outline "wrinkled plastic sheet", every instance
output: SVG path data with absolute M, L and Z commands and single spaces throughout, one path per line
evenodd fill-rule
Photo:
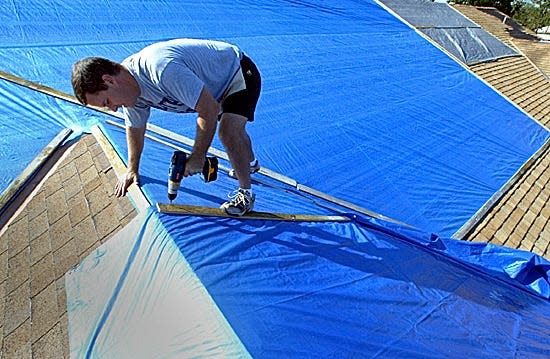
M 511 49 L 496 38 L 488 35 L 486 31 L 480 28 L 439 29 L 428 28 L 421 30 L 427 35 L 458 58 L 463 62 L 470 65 L 476 63 L 492 61 L 503 57 L 516 56 L 520 56 L 517 52 Z
M 256 358 L 307 357 L 369 357 L 415 358 L 456 356 L 478 358 L 511 357 L 545 358 L 550 354 L 549 262 L 533 254 L 488 244 L 461 242 L 402 227 L 358 217 L 347 223 L 280 222 L 169 215 L 149 213 L 99 248 L 66 276 L 71 358 L 111 358 L 252 357 Z
M 475 357 L 547 357 L 549 353 L 548 261 L 529 253 L 488 245 L 455 242 L 407 228 L 358 218 L 349 223 L 295 223 L 177 216 L 148 213 L 90 255 L 66 277 L 70 348 L 73 357 L 174 357 L 191 356 L 260 357 L 319 357 L 344 356 L 413 357 L 461 355 Z M 70 66 L 81 57 L 95 55 L 120 60 L 151 42 L 185 36 L 225 40 L 239 44 L 258 65 L 265 81 L 256 121 L 249 126 L 261 164 L 321 191 L 428 230 L 452 235 L 547 141 L 548 133 L 525 114 L 373 1 L 214 1 L 208 2 L 154 1 L 10 1 L 0 7 L 0 58 L 5 71 L 70 93 Z M 170 147 L 147 141 L 142 165 L 144 189 L 149 198 L 164 202 Z M 258 209 L 305 211 L 315 214 L 333 213 L 286 188 L 258 187 Z M 223 175 L 218 182 L 206 185 L 197 178 L 187 179 L 177 200 L 217 205 L 236 184 Z M 193 138 L 194 117 L 155 112 L 151 121 Z M 64 109 L 69 122 L 92 115 L 71 104 Z M 24 93 L 15 97 L 22 108 L 35 109 L 40 101 Z M 124 155 L 125 142 L 122 131 L 109 130 L 109 136 Z M 47 101 L 32 118 L 61 106 Z
M 151 211 L 144 211 L 106 243 L 94 251 L 76 267 L 66 274 L 67 304 L 70 358 L 91 358 L 189 358 L 194 357 L 247 358 L 248 354 L 212 300 L 175 245 L 171 237 L 158 221 Z
M 256 62 L 263 76 L 263 89 L 254 123 L 248 126 L 260 164 L 294 179 L 301 184 L 402 222 L 450 237 L 466 223 L 498 192 L 547 140 L 548 132 L 525 114 L 404 23 L 374 1 L 294 1 L 272 0 L 235 2 L 219 0 L 203 3 L 174 1 L 144 2 L 102 0 L 91 3 L 78 0 L 47 3 L 36 0 L 26 0 L 0 7 L 0 59 L 8 72 L 71 94 L 69 75 L 72 63 L 83 57 L 95 55 L 120 60 L 152 42 L 175 37 L 213 38 L 236 43 Z M 151 122 L 192 138 L 195 134 L 195 117 L 153 111 Z M 153 182 L 165 181 L 163 171 L 150 177 Z M 147 172 L 150 164 L 145 160 L 142 168 Z M 216 136 L 214 147 L 223 149 Z
M 439 3 L 431 1 L 421 0 L 380 0 L 380 2 L 389 7 L 415 27 L 430 27 L 445 28 L 468 27 L 480 27 L 460 13 L 455 10 L 446 3 Z
M 461 61 L 469 65 L 482 62 L 492 61 L 503 57 L 520 56 L 518 52 L 496 38 L 447 4 L 418 0 L 380 0 L 406 21 L 418 29 Z
M 35 91 L 4 80 L 0 81 L 0 193 L 5 193 L 18 177 L 57 135 L 62 129 L 69 128 L 73 130 L 72 137 L 80 135 L 83 129 L 88 127 L 89 123 L 98 122 L 98 118 L 89 112 L 70 105 L 65 102 Z

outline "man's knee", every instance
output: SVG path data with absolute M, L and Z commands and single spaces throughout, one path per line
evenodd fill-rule
M 239 139 L 246 134 L 245 128 L 247 121 L 246 117 L 234 114 L 224 113 L 220 121 L 218 133 L 220 140 L 224 143 L 228 143 L 235 139 Z

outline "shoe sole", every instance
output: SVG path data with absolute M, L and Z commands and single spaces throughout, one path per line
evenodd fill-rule
M 236 216 L 240 217 L 252 211 L 252 209 L 248 211 L 244 212 L 234 212 L 234 213 L 229 210 L 229 208 L 224 208 L 220 207 L 225 213 L 232 216 Z
M 236 213 L 232 213 L 226 209 L 224 209 L 224 212 L 229 215 L 231 216 L 240 217 L 247 213 L 247 212 L 242 213 L 240 212 Z
M 234 216 L 240 217 L 252 211 L 252 208 L 249 210 L 245 212 L 237 212 L 233 213 L 230 211 L 230 207 L 224 207 L 223 205 L 219 207 L 221 208 L 220 209 L 224 211 L 225 213 L 229 215 Z

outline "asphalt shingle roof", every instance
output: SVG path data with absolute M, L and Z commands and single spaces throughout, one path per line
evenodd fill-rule
M 86 135 L 68 149 L 66 153 L 42 180 L 0 233 L 0 312 L 2 316 L 0 324 L 0 358 L 69 358 L 69 348 L 67 328 L 67 317 L 64 274 L 130 221 L 137 213 L 128 198 L 117 199 L 112 193 L 116 179 L 113 169 L 101 147 L 93 136 Z

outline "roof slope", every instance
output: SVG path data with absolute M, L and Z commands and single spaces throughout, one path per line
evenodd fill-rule
M 505 43 L 517 49 L 521 52 L 541 70 L 548 76 L 550 76 L 550 43 L 539 41 L 534 32 L 524 27 L 494 8 L 468 6 L 466 5 L 453 5 L 456 9 L 499 39 Z
M 136 212 L 127 197 L 118 199 L 112 195 L 116 177 L 107 157 L 93 136 L 87 134 L 67 149 L 65 154 L 36 187 L 7 225 L 0 232 L 0 312 L 2 316 L 0 323 L 0 358 L 30 358 L 32 352 L 32 358 L 69 358 L 68 346 L 67 317 L 64 274 L 87 256 L 135 217 Z
M 541 43 L 529 32 L 508 18 L 503 22 L 505 16 L 495 9 L 479 8 L 471 6 L 455 5 L 455 8 L 498 38 L 522 51 L 527 56 L 506 58 L 492 62 L 473 65 L 470 69 L 509 99 L 531 115 L 546 127 L 550 129 L 550 82 L 544 71 L 550 74 L 550 44 Z M 501 244 L 511 247 L 530 251 L 550 258 L 550 204 L 548 200 L 550 196 L 550 151 L 547 147 L 524 173 L 519 176 L 513 185 L 477 225 L 467 234 L 466 239 Z
M 0 235 L 0 312 L 2 316 L 0 324 L 0 357 L 12 358 L 21 357 L 54 358 L 69 358 L 65 291 L 63 274 L 110 237 L 136 214 L 127 198 L 117 199 L 111 195 L 115 179 L 111 165 L 93 137 L 85 135 L 76 143 L 27 200 Z M 504 195 L 467 237 L 471 240 L 491 242 L 528 250 L 549 257 L 550 219 L 550 151 L 546 150 Z M 539 75 L 528 59 L 522 57 L 505 59 L 490 63 L 473 66 L 472 70 L 547 126 L 550 122 L 548 87 L 531 86 L 532 81 L 539 83 Z M 491 16 L 473 7 L 456 6 L 459 10 L 504 41 L 511 41 L 505 24 L 497 20 L 494 29 L 475 18 Z M 514 81 L 525 78 L 525 87 L 520 91 L 515 91 Z M 531 99 L 538 89 L 544 92 L 539 99 Z M 541 52 L 531 60 L 537 63 L 537 57 L 545 53 Z

